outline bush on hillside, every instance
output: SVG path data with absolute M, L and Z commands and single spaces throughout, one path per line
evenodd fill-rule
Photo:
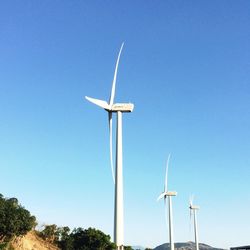
M 0 194 L 0 242 L 2 242 L 10 239 L 15 236 L 20 236 L 24 235 L 33 228 L 36 224 L 36 218 L 33 216 L 31 216 L 30 212 L 23 207 L 19 204 L 17 199 L 15 198 L 4 198 L 2 194 Z

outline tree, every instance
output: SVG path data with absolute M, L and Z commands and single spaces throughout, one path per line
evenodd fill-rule
M 93 228 L 89 228 L 85 230 L 81 229 L 83 228 L 78 228 L 73 231 L 72 234 L 74 241 L 74 249 L 85 250 L 111 250 L 115 249 L 115 244 L 110 242 L 110 236 L 105 234 L 99 230 Z
M 133 250 L 131 246 L 124 246 L 124 250 Z
M 50 225 L 45 225 L 43 230 L 41 231 L 40 236 L 45 240 L 51 243 L 57 242 L 59 239 L 59 235 L 57 226 L 54 224 Z
M 115 248 L 115 244 L 110 241 L 110 236 L 105 234 L 99 230 L 93 228 L 89 228 L 85 230 L 82 228 L 75 228 L 69 235 L 69 229 L 68 227 L 64 227 L 62 228 L 58 228 L 59 232 L 59 239 L 57 243 L 59 247 L 63 250 L 114 250 Z
M 73 239 L 70 234 L 70 228 L 66 226 L 67 227 L 60 227 L 58 228 L 59 240 L 57 243 L 61 250 L 62 249 L 67 250 L 71 250 L 75 249 L 73 247 Z
M 17 199 L 15 198 L 4 198 L 2 194 L 0 194 L 0 241 L 8 240 L 15 236 L 19 236 L 24 235 L 33 228 L 36 224 L 36 218 L 30 214 L 31 213 L 19 204 Z

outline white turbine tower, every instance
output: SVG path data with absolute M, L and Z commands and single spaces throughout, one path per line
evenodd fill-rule
M 165 182 L 164 186 L 164 190 L 160 195 L 157 200 L 158 201 L 163 198 L 164 198 L 164 204 L 166 209 L 166 200 L 168 197 L 168 213 L 169 231 L 169 237 L 170 249 L 173 250 L 174 250 L 174 239 L 173 230 L 172 213 L 172 196 L 176 196 L 177 194 L 177 192 L 175 191 L 168 191 L 167 184 L 168 186 L 167 178 L 168 180 L 168 167 L 169 165 L 170 153 L 167 160 L 166 171 Z
M 199 207 L 195 205 L 193 205 L 193 195 L 190 199 L 189 203 L 190 215 L 190 220 L 191 222 L 192 214 L 194 215 L 194 228 L 195 238 L 196 250 L 199 250 L 199 244 L 198 235 L 197 220 L 197 215 L 196 213 L 198 209 L 199 211 Z
M 109 127 L 109 131 L 110 139 L 109 137 L 110 151 L 110 156 L 112 175 L 115 185 L 115 192 L 114 215 L 114 241 L 117 246 L 118 250 L 124 250 L 124 229 L 123 206 L 123 177 L 122 154 L 122 112 L 132 112 L 134 107 L 132 103 L 114 103 L 116 80 L 119 62 L 124 43 L 122 43 L 118 56 L 115 68 L 114 76 L 112 86 L 109 103 L 105 101 L 92 98 L 86 96 L 87 100 L 104 109 L 108 112 Z M 114 174 L 113 163 L 112 138 L 112 113 L 117 113 L 116 136 L 116 161 L 115 172 Z

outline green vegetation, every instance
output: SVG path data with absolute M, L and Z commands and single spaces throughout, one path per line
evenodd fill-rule
M 9 241 L 14 237 L 16 237 L 24 235 L 36 226 L 36 218 L 33 216 L 31 216 L 30 212 L 23 207 L 19 204 L 17 199 L 15 198 L 4 198 L 2 194 L 0 194 L 0 249 L 5 249 L 8 244 Z
M 125 245 L 124 250 L 133 250 L 132 247 L 128 246 L 126 246 Z
M 58 227 L 55 225 L 46 225 L 45 227 L 39 234 L 43 239 L 57 245 L 60 249 L 65 250 L 111 250 L 115 249 L 115 244 L 110 241 L 110 236 L 105 234 L 99 230 L 92 228 L 85 229 L 79 228 L 74 229 L 71 233 L 69 227 Z
M 58 227 L 54 224 L 50 225 L 45 225 L 43 231 L 36 231 L 37 235 L 44 239 L 44 240 L 57 246 L 62 250 L 115 250 L 116 246 L 111 240 L 110 236 L 105 234 L 101 231 L 93 228 L 84 229 L 79 227 L 74 229 L 71 231 L 69 227 Z M 35 217 L 31 215 L 29 211 L 19 204 L 18 200 L 15 198 L 4 198 L 2 194 L 0 194 L 0 250 L 13 250 L 11 240 L 17 237 L 26 235 L 30 231 L 37 225 Z M 124 249 L 127 250 L 132 250 L 131 246 L 125 246 Z

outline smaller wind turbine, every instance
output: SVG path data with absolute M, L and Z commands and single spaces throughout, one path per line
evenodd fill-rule
M 174 238 L 173 231 L 172 214 L 172 196 L 176 196 L 177 194 L 177 192 L 175 191 L 168 191 L 167 185 L 168 173 L 168 169 L 170 157 L 170 153 L 167 160 L 166 171 L 165 182 L 164 186 L 164 190 L 160 195 L 157 200 L 158 201 L 163 198 L 164 198 L 164 205 L 166 209 L 166 200 L 168 197 L 168 213 L 169 231 L 169 236 L 170 250 L 174 250 Z
M 194 228 L 195 238 L 196 250 L 199 250 L 198 232 L 197 223 L 196 211 L 200 209 L 199 206 L 193 205 L 193 201 L 194 197 L 195 196 L 190 197 L 189 203 L 190 215 L 190 222 L 192 218 L 192 213 L 194 216 Z

